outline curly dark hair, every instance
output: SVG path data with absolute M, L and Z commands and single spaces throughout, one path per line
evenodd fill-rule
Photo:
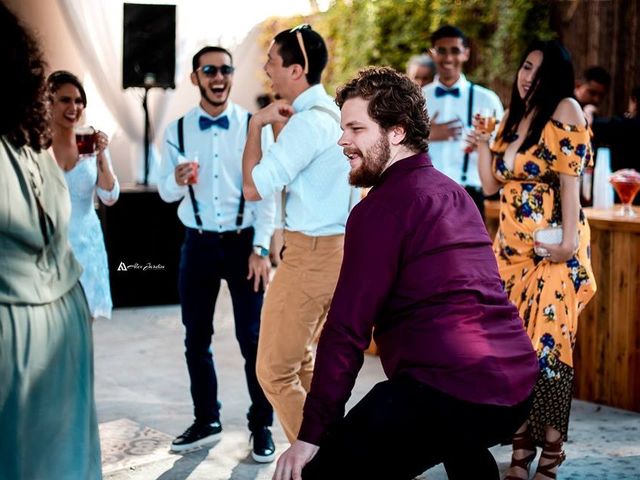
M 369 67 L 360 71 L 357 77 L 337 89 L 335 102 L 341 108 L 348 99 L 359 97 L 368 101 L 368 114 L 385 132 L 396 126 L 402 126 L 406 134 L 404 139 L 401 143 L 416 152 L 428 152 L 428 139 L 430 132 L 430 123 L 421 89 L 406 76 L 388 67 Z
M 38 152 L 50 140 L 45 75 L 46 64 L 39 46 L 35 39 L 4 4 L 0 3 L 0 59 L 2 59 L 3 71 L 0 77 L 0 91 L 5 92 L 5 100 L 0 118 L 0 135 L 4 136 L 17 147 L 28 145 Z

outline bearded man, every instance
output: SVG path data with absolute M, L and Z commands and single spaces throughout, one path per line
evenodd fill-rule
M 180 201 L 177 214 L 185 227 L 185 238 L 181 251 L 178 285 L 181 305 L 182 321 L 185 327 L 185 353 L 191 384 L 191 392 L 194 408 L 194 423 L 172 442 L 171 451 L 180 452 L 212 444 L 222 432 L 217 378 L 212 355 L 213 316 L 221 279 L 226 280 L 233 303 L 236 336 L 245 362 L 245 373 L 251 404 L 247 415 L 252 441 L 252 458 L 258 462 L 272 462 L 275 457 L 275 448 L 269 428 L 273 420 L 273 410 L 258 382 L 255 369 L 263 294 L 269 279 L 270 264 L 268 247 L 274 229 L 275 197 L 271 196 L 256 202 L 246 202 L 242 192 L 242 152 L 246 141 L 250 113 L 229 100 L 234 70 L 231 54 L 222 47 L 208 46 L 195 53 L 192 62 L 191 82 L 200 90 L 200 104 L 167 127 L 164 139 L 160 178 L 158 188 L 161 198 L 168 202 Z M 270 129 L 263 129 L 261 136 L 265 147 L 274 141 Z
M 339 142 L 351 166 L 350 183 L 372 189 L 353 210 L 347 222 L 343 262 L 325 326 L 320 337 L 311 388 L 305 400 L 303 419 L 297 441 L 279 458 L 273 480 L 346 479 L 412 479 L 442 461 L 450 479 L 498 479 L 498 468 L 488 448 L 509 437 L 526 417 L 538 369 L 535 354 L 516 310 L 503 290 L 490 240 L 474 202 L 462 187 L 434 168 L 426 152 L 430 126 L 420 88 L 392 69 L 371 67 L 339 89 L 336 102 L 341 109 L 342 135 Z M 387 380 L 376 385 L 345 417 L 344 412 L 373 330 Z

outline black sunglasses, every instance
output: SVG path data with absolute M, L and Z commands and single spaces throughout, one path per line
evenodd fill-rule
M 198 68 L 205 76 L 210 77 L 215 77 L 219 71 L 224 76 L 231 75 L 235 70 L 233 66 L 225 64 L 219 67 L 214 65 L 204 65 Z

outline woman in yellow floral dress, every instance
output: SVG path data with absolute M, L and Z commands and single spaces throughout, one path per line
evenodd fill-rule
M 536 444 L 543 447 L 536 474 L 536 480 L 555 479 L 557 468 L 564 459 L 562 444 L 567 436 L 573 381 L 572 353 L 576 335 L 578 315 L 596 291 L 590 260 L 590 230 L 579 203 L 579 177 L 584 167 L 591 159 L 590 132 L 578 103 L 572 97 L 574 77 L 569 53 L 557 42 L 535 41 L 526 52 L 514 83 L 510 107 L 501 124 L 494 143 L 489 147 L 489 134 L 481 133 L 479 126 L 469 139 L 478 149 L 480 175 L 485 193 L 492 194 L 501 189 L 499 227 L 494 244 L 500 272 L 506 290 L 519 311 L 538 355 L 541 374 L 534 390 L 534 403 L 529 419 L 514 435 L 512 463 L 507 480 L 528 478 L 528 469 L 536 454 Z M 562 243 L 554 245 L 536 243 L 533 236 L 536 230 L 555 226 L 562 227 Z

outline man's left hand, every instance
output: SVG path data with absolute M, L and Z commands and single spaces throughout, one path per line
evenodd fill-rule
M 247 279 L 254 279 L 254 291 L 258 293 L 261 281 L 265 290 L 269 282 L 269 276 L 271 268 L 271 263 L 268 256 L 264 257 L 251 252 L 248 263 L 248 274 Z
M 320 447 L 300 440 L 296 440 L 280 457 L 278 460 L 275 473 L 271 480 L 302 480 L 301 474 L 303 467 L 311 461 L 318 451 Z

